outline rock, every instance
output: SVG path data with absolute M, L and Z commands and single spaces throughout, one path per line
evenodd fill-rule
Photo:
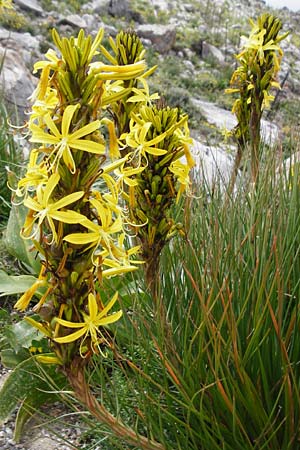
M 58 24 L 69 25 L 76 28 L 81 28 L 85 29 L 88 28 L 88 24 L 87 23 L 82 16 L 81 16 L 77 14 L 72 14 L 70 15 L 69 15 L 60 19 L 58 23 Z
M 85 14 L 83 15 L 82 16 L 82 20 L 85 21 L 86 25 L 88 31 L 95 30 L 97 30 L 97 32 L 99 28 L 103 26 L 103 24 L 99 23 L 99 19 L 92 14 Z
M 25 33 L 14 32 L 6 30 L 7 29 L 0 28 L 0 48 L 8 50 L 16 50 L 19 54 L 19 60 L 20 56 L 27 67 L 32 67 L 33 62 L 40 58 L 40 54 L 39 43 L 40 41 L 39 36 L 33 36 L 27 32 Z
M 201 51 L 200 55 L 202 59 L 211 61 L 212 60 L 216 63 L 221 64 L 221 65 L 225 63 L 225 57 L 221 50 L 211 44 L 207 43 L 206 41 L 202 41 Z
M 207 146 L 195 140 L 191 148 L 191 152 L 195 160 L 196 164 L 192 172 L 192 177 L 197 185 L 204 183 L 208 185 L 208 187 L 213 188 L 217 183 L 221 188 L 225 188 L 229 183 L 234 164 L 234 158 L 223 148 L 216 146 Z
M 137 22 L 138 23 L 142 23 L 142 17 L 140 13 L 132 9 L 129 0 L 110 0 L 109 3 L 108 8 L 108 12 L 111 16 L 116 17 L 125 18 L 128 20 L 133 20 Z
M 31 73 L 25 65 L 23 60 L 20 56 L 20 51 L 16 50 L 0 48 L 0 59 L 5 55 L 3 67 L 0 76 L 0 86 L 8 103 L 12 106 L 12 111 L 14 108 L 14 104 L 17 106 L 19 118 L 23 121 L 24 117 L 24 111 L 29 108 L 30 104 L 29 103 L 28 98 L 32 93 L 35 88 L 38 80 L 32 76 Z
M 68 446 L 58 442 L 48 437 L 40 437 L 33 441 L 30 446 L 28 450 L 42 450 L 40 449 L 46 450 L 63 449 L 65 450 L 73 448 L 73 447 Z
M 232 113 L 232 112 L 219 107 L 212 103 L 205 101 L 193 98 L 192 101 L 193 105 L 200 108 L 201 113 L 205 116 L 208 122 L 213 124 L 220 129 L 224 129 L 231 130 L 236 126 L 237 122 L 236 117 Z M 271 146 L 275 144 L 279 137 L 279 132 L 278 128 L 275 124 L 265 120 L 261 120 L 261 137 L 263 141 L 267 144 Z
M 38 15 L 42 15 L 44 11 L 36 0 L 14 0 L 14 3 L 20 6 L 20 8 L 25 10 L 33 12 Z
M 166 11 L 166 13 L 169 9 L 169 2 L 165 0 L 152 0 L 152 4 L 154 9 L 159 9 L 157 10 Z
M 176 39 L 176 29 L 172 26 L 168 25 L 148 24 L 139 25 L 136 29 L 137 33 L 139 37 L 145 39 L 150 40 L 155 50 L 162 54 L 166 54 L 167 52 L 171 50 L 175 43 Z
M 107 14 L 108 10 L 109 2 L 109 0 L 95 0 L 91 2 L 90 10 L 95 14 L 99 14 L 100 16 L 100 18 L 103 14 Z

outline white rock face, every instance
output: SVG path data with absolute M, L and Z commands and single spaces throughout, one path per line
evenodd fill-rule
M 194 105 L 200 109 L 202 114 L 206 117 L 206 120 L 210 123 L 214 124 L 217 128 L 231 130 L 237 125 L 237 121 L 235 116 L 229 111 L 221 108 L 212 103 L 205 101 L 197 99 L 193 99 Z M 261 120 L 261 137 L 263 141 L 267 144 L 271 146 L 275 144 L 279 137 L 279 129 L 275 124 L 265 120 Z
M 216 185 L 219 185 L 222 189 L 229 183 L 234 164 L 234 158 L 223 148 L 215 146 L 207 146 L 195 140 L 191 148 L 191 152 L 195 160 L 196 165 L 193 170 L 192 177 L 196 184 L 205 183 L 211 188 Z
M 0 85 L 8 102 L 15 103 L 19 110 L 20 116 L 29 106 L 28 98 L 32 93 L 37 83 L 37 79 L 33 77 L 20 57 L 20 52 L 16 50 L 6 49 L 0 48 L 0 60 L 4 55 L 4 64 L 0 76 Z
M 43 14 L 43 10 L 38 1 L 34 0 L 14 0 L 16 4 L 18 4 L 22 9 L 33 12 L 38 15 Z

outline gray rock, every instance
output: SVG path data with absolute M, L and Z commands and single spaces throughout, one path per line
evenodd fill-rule
M 163 11 L 168 11 L 169 9 L 169 2 L 165 0 L 152 0 L 152 2 L 151 2 L 154 8 Z
M 222 65 L 225 61 L 225 57 L 221 50 L 214 46 L 215 45 L 210 44 L 205 41 L 202 42 L 201 51 L 201 55 L 202 59 L 207 60 L 212 60 L 217 63 Z
M 95 13 L 99 14 L 100 15 L 108 11 L 109 0 L 93 0 L 91 3 L 91 10 Z
M 8 50 L 16 50 L 19 54 L 19 60 L 21 56 L 24 63 L 27 67 L 32 67 L 33 62 L 40 58 L 40 54 L 39 43 L 40 41 L 39 36 L 33 36 L 26 32 L 26 33 L 13 32 L 2 28 L 0 28 L 0 48 Z
M 195 140 L 191 148 L 191 152 L 195 160 L 196 166 L 193 168 L 192 177 L 197 185 L 204 183 L 212 189 L 216 184 L 222 188 L 224 188 L 229 183 L 234 164 L 234 159 L 226 149 L 216 146 L 207 146 Z
M 237 122 L 236 117 L 229 111 L 221 108 L 212 103 L 205 101 L 197 99 L 192 99 L 193 104 L 200 109 L 201 113 L 205 116 L 208 122 L 214 124 L 217 128 L 221 129 L 225 129 L 232 130 L 236 126 Z M 279 137 L 279 132 L 278 128 L 275 124 L 265 120 L 261 120 L 261 137 L 263 141 L 267 144 L 271 146 L 275 144 Z
M 12 108 L 16 105 L 18 110 L 18 115 L 22 121 L 24 118 L 24 112 L 29 106 L 28 98 L 32 93 L 37 83 L 37 79 L 33 77 L 25 65 L 22 58 L 20 58 L 20 51 L 16 50 L 0 48 L 0 59 L 5 53 L 4 64 L 0 76 L 0 86 L 8 103 L 11 104 Z
M 133 20 L 139 23 L 142 23 L 142 18 L 141 14 L 137 11 L 134 11 L 131 7 L 130 1 L 128 0 L 110 0 L 109 3 L 108 8 L 108 12 L 111 16 L 116 17 L 126 18 L 128 20 Z
M 33 12 L 39 15 L 41 15 L 43 14 L 43 10 L 39 4 L 36 0 L 14 0 L 15 4 L 19 5 L 21 9 L 22 9 Z
M 74 448 L 61 443 L 59 443 L 55 440 L 54 440 L 49 437 L 40 437 L 33 441 L 28 449 L 29 450 L 42 450 L 40 449 L 46 450 L 63 449 L 65 450 Z
M 85 29 L 88 28 L 88 24 L 87 23 L 83 17 L 77 14 L 71 14 L 67 16 L 60 19 L 58 23 L 61 24 L 65 25 L 70 25 L 73 27 L 77 28 L 81 28 Z
M 171 50 L 175 43 L 176 39 L 176 29 L 172 26 L 168 25 L 148 24 L 142 24 L 144 25 L 139 25 L 136 29 L 139 36 L 142 38 L 150 40 L 155 50 L 162 54 L 166 54 L 167 52 Z

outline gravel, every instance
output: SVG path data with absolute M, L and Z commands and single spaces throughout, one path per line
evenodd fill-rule
M 14 412 L 11 417 L 0 426 L 0 450 L 80 450 L 78 444 L 81 432 L 80 425 L 74 417 L 70 416 L 69 423 L 63 418 L 61 422 L 55 419 L 51 424 L 51 433 L 42 423 L 40 417 L 33 417 L 25 426 L 23 435 L 20 443 L 17 443 L 13 440 L 14 428 L 17 412 Z M 44 409 L 46 415 L 48 420 L 50 416 L 56 419 L 68 413 L 65 406 L 58 402 Z M 0 362 L 0 390 L 4 382 L 10 371 L 2 366 Z M 60 439 L 60 435 L 66 441 Z M 65 441 L 69 442 L 67 445 Z

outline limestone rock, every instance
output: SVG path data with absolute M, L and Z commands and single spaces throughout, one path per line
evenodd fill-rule
M 25 65 L 17 50 L 6 49 L 0 48 L 0 59 L 5 55 L 4 63 L 0 77 L 0 85 L 6 99 L 12 110 L 14 109 L 14 103 L 17 107 L 19 116 L 21 120 L 24 119 L 24 111 L 30 107 L 28 98 L 32 93 L 37 83 L 37 79 L 33 77 Z
M 221 129 L 225 129 L 232 130 L 236 126 L 237 122 L 236 117 L 229 111 L 219 107 L 212 103 L 205 101 L 197 99 L 193 99 L 192 101 L 196 107 L 199 107 L 200 111 L 206 118 L 207 122 L 214 124 L 217 128 Z M 275 124 L 265 120 L 261 120 L 261 137 L 264 142 L 269 145 L 274 145 L 279 137 L 279 132 L 278 128 Z
M 225 61 L 225 57 L 221 50 L 214 46 L 215 45 L 210 44 L 205 41 L 202 42 L 201 51 L 201 58 L 205 60 L 212 60 L 219 64 L 223 65 Z
M 133 20 L 139 23 L 143 22 L 142 21 L 142 17 L 140 13 L 132 9 L 129 0 L 110 0 L 109 3 L 108 8 L 108 12 L 111 16 L 116 17 L 125 18 L 128 20 Z
M 171 50 L 175 43 L 176 39 L 176 29 L 172 26 L 168 25 L 148 24 L 144 24 L 137 27 L 137 32 L 140 37 L 144 39 L 150 40 L 155 50 L 162 54 L 166 54 L 167 52 Z
M 40 3 L 36 0 L 14 0 L 14 3 L 20 6 L 20 8 L 25 10 L 33 12 L 38 15 L 42 15 L 43 14 L 43 10 L 39 4 Z
M 67 16 L 60 19 L 58 23 L 61 24 L 65 24 L 70 25 L 73 27 L 81 29 L 81 28 L 86 29 L 88 26 L 88 24 L 84 18 L 84 17 L 77 14 L 71 14 Z
M 192 172 L 192 177 L 197 185 L 204 183 L 211 188 L 216 184 L 223 188 L 229 183 L 234 164 L 234 159 L 226 149 L 216 146 L 207 146 L 195 140 L 191 148 L 191 152 L 195 160 L 196 164 Z
M 23 62 L 26 66 L 31 68 L 33 63 L 40 58 L 40 50 L 39 45 L 41 37 L 37 36 L 33 36 L 27 32 L 25 33 L 15 32 L 9 31 L 3 28 L 0 28 L 0 48 L 8 50 L 15 50 L 20 54 L 18 59 L 22 58 Z

